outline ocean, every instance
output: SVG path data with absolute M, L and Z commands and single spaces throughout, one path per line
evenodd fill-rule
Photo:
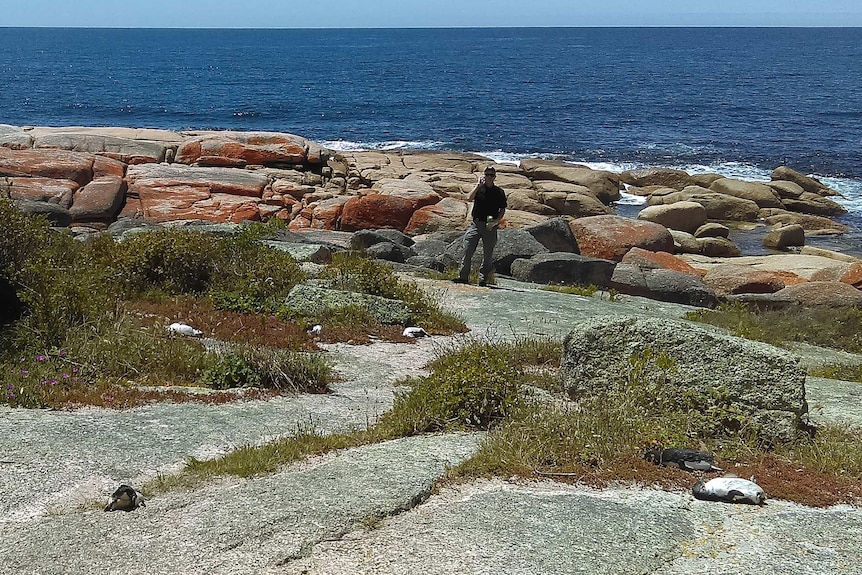
M 528 157 L 549 157 L 618 171 L 645 166 L 663 166 L 765 181 L 773 168 L 783 164 L 818 177 L 843 194 L 849 223 L 862 228 L 862 28 L 498 28 L 414 29 L 102 29 L 3 28 L 0 66 L 5 82 L 0 94 L 0 123 L 19 125 L 133 126 L 176 130 L 197 129 L 271 130 L 295 133 L 337 149 L 424 149 L 475 152 L 505 163 Z

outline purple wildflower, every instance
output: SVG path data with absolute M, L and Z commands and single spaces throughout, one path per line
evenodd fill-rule
M 45 355 L 39 355 L 34 359 L 41 362 L 46 360 L 47 359 Z
M 67 354 L 66 350 L 64 349 L 60 349 L 58 353 L 60 357 L 65 357 Z
M 70 375 L 66 373 L 63 373 L 62 376 L 63 379 L 69 379 L 70 377 Z
M 29 371 L 27 370 L 22 370 L 24 369 L 20 370 L 21 375 L 26 377 L 29 373 Z

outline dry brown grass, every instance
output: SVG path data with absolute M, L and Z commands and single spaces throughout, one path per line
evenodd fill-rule
M 753 476 L 757 484 L 764 489 L 770 499 L 781 499 L 812 507 L 826 507 L 839 504 L 862 505 L 862 480 L 821 472 L 767 455 L 761 454 L 744 463 L 716 462 L 725 469 L 725 473 L 708 474 L 704 477 L 711 478 L 731 474 L 747 479 Z M 701 475 L 686 472 L 677 468 L 660 466 L 635 456 L 623 456 L 601 467 L 577 465 L 551 471 L 511 468 L 507 468 L 508 475 L 530 479 L 548 479 L 564 483 L 584 485 L 600 489 L 617 486 L 635 485 L 672 491 L 689 491 Z M 476 476 L 456 474 L 447 478 L 456 482 L 469 480 Z M 480 476 L 490 477 L 494 473 L 487 473 Z
M 130 301 L 125 304 L 125 309 L 143 324 L 148 326 L 178 322 L 186 323 L 204 332 L 206 336 L 226 341 L 301 351 L 314 351 L 319 350 L 312 337 L 296 321 L 284 321 L 270 315 L 248 314 L 216 309 L 208 300 L 189 297 L 178 297 L 163 301 Z
M 318 336 L 307 334 L 306 326 L 300 322 L 283 320 L 272 315 L 252 314 L 216 309 L 209 300 L 182 296 L 163 301 L 129 301 L 124 308 L 144 325 L 148 326 L 178 322 L 186 323 L 204 332 L 206 336 L 225 341 L 300 351 L 319 351 L 318 342 L 366 345 L 378 340 L 400 343 L 415 343 L 413 338 L 402 336 L 403 328 L 399 326 L 385 325 L 373 322 L 361 324 L 353 323 L 340 323 L 328 324 Z

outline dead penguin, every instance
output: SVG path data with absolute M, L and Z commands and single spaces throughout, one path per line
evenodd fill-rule
M 692 493 L 696 499 L 708 501 L 718 501 L 730 503 L 744 503 L 756 505 L 765 505 L 766 496 L 762 488 L 752 481 L 736 477 L 727 476 L 713 479 L 706 482 L 701 478 L 692 488 Z
M 176 322 L 171 324 L 168 328 L 169 331 L 176 334 L 191 337 L 201 337 L 203 334 L 203 332 L 189 325 L 182 323 Z
M 406 327 L 403 331 L 403 337 L 409 337 L 418 338 L 425 337 L 429 335 L 423 328 L 419 327 Z
M 129 485 L 124 484 L 119 486 L 115 492 L 110 497 L 107 504 L 104 509 L 104 512 L 121 510 L 128 512 L 132 511 L 142 506 L 146 506 L 143 495 Z
M 687 471 L 704 471 L 721 472 L 724 470 L 714 465 L 714 455 L 710 453 L 692 449 L 680 448 L 675 448 L 661 449 L 657 447 L 648 450 L 643 457 L 647 460 L 660 465 L 678 467 Z

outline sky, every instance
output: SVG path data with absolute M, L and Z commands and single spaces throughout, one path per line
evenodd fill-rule
M 163 28 L 328 28 L 584 26 L 862 26 L 862 2 L 855 0 L 324 0 L 296 2 L 289 0 L 69 0 L 1 0 L 0 5 L 0 26 Z

